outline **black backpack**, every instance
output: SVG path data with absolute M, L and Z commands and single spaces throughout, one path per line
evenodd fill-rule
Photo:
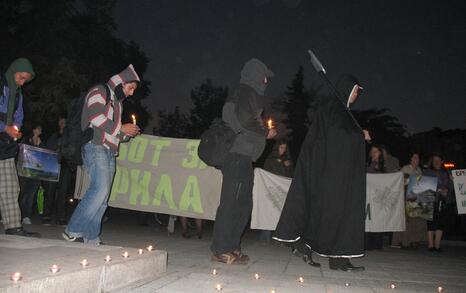
M 208 165 L 216 168 L 221 169 L 232 146 L 236 135 L 233 129 L 230 128 L 223 120 L 219 118 L 215 118 L 212 123 L 210 127 L 201 135 L 200 142 L 198 149 L 198 155 L 200 159 Z
M 71 100 L 68 105 L 67 110 L 68 115 L 65 128 L 64 129 L 61 146 L 59 152 L 61 161 L 66 163 L 70 166 L 74 167 L 83 164 L 82 155 L 82 147 L 93 138 L 93 128 L 87 128 L 83 131 L 81 128 L 81 119 L 83 108 L 86 102 L 87 91 L 79 97 Z M 107 85 L 99 85 L 105 87 L 106 91 L 105 102 L 107 104 L 110 98 L 111 93 Z

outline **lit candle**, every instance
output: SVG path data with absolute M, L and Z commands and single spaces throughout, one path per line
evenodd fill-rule
M 87 260 L 88 259 L 83 259 L 80 263 L 82 267 L 85 267 L 89 265 L 89 264 Z
M 126 251 L 122 254 L 123 258 L 128 258 L 129 257 L 129 253 Z
M 347 281 L 345 284 L 346 287 L 349 287 L 350 285 L 349 281 L 348 283 Z
M 217 275 L 217 270 L 215 269 L 213 269 L 212 273 L 213 275 Z
M 255 273 L 254 277 L 257 281 L 260 277 L 258 273 Z
M 301 284 L 302 283 L 304 282 L 304 279 L 301 275 L 298 280 Z
M 396 289 L 396 285 L 395 284 L 391 284 L 390 287 L 392 289 Z
M 17 282 L 22 279 L 22 276 L 20 272 L 16 272 L 11 276 L 11 280 L 14 280 L 12 281 Z
M 133 124 L 136 125 L 137 121 L 136 123 L 136 117 L 133 113 L 131 116 Z
M 19 131 L 19 128 L 15 125 L 13 125 L 13 128 L 17 131 Z M 18 139 L 16 138 L 12 139 L 15 141 Z
M 58 265 L 55 264 L 50 267 L 50 271 L 55 274 L 56 273 L 60 271 L 60 267 L 59 269 Z
M 106 261 L 104 262 L 110 262 L 112 259 L 110 255 L 107 255 L 104 260 Z
M 223 289 L 221 285 L 222 284 L 217 284 L 215 288 L 218 292 L 219 291 Z
M 74 203 L 74 199 L 72 198 L 70 198 L 69 201 L 70 202 L 72 203 L 73 201 Z
M 437 291 L 438 292 L 444 292 L 443 287 L 442 286 L 438 286 Z
M 267 124 L 268 128 L 271 129 L 273 128 L 273 120 L 272 119 L 268 119 Z
M 153 250 L 153 246 L 151 245 L 150 244 L 147 248 L 147 249 L 149 252 Z
M 141 255 L 144 253 L 143 249 L 138 249 L 138 254 Z
M 271 293 L 276 293 L 276 291 L 272 289 L 270 292 Z

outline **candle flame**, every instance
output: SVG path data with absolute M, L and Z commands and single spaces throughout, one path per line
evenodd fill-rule
M 273 127 L 273 120 L 272 119 L 268 119 L 267 124 L 269 129 L 272 129 Z
M 135 114 L 133 114 L 131 115 L 133 124 L 136 125 L 136 118 Z

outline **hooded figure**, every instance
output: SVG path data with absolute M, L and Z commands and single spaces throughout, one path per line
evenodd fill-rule
M 319 266 L 311 259 L 311 250 L 330 259 L 330 268 L 351 271 L 364 269 L 355 267 L 349 262 L 349 258 L 363 256 L 364 252 L 365 211 L 366 191 L 365 154 L 365 144 L 363 132 L 358 124 L 346 107 L 355 100 L 360 89 L 359 82 L 352 76 L 343 76 L 337 85 L 338 97 L 334 95 L 320 97 L 311 107 L 308 113 L 311 124 L 299 155 L 294 175 L 281 216 L 273 239 L 291 244 L 294 254 L 301 256 L 312 265 Z
M 91 88 L 87 95 L 86 99 L 87 103 L 82 112 L 81 123 L 81 129 L 84 130 L 90 126 L 94 129 L 91 142 L 98 145 L 103 145 L 116 153 L 118 149 L 119 142 L 124 138 L 124 134 L 120 130 L 122 125 L 121 120 L 123 100 L 128 96 L 123 91 L 123 84 L 135 83 L 136 87 L 140 82 L 140 78 L 134 69 L 133 65 L 129 65 L 128 67 L 118 74 L 111 77 L 105 85 L 99 85 Z M 110 93 L 110 97 L 106 97 L 108 92 Z M 109 91 L 104 88 L 107 86 Z
M 245 263 L 249 260 L 248 256 L 241 253 L 240 242 L 241 236 L 248 222 L 252 209 L 252 191 L 254 174 L 253 173 L 252 162 L 258 159 L 264 150 L 266 138 L 269 132 L 264 126 L 261 116 L 264 105 L 264 92 L 266 88 L 267 78 L 274 75 L 266 65 L 257 59 L 250 59 L 244 66 L 241 72 L 240 85 L 233 95 L 227 100 L 223 108 L 222 118 L 237 134 L 222 169 L 223 178 L 220 205 L 217 210 L 215 222 L 211 249 L 213 253 L 212 260 L 229 264 L 238 263 Z
M 108 198 L 110 194 L 113 179 L 115 172 L 115 160 L 120 141 L 135 136 L 139 133 L 139 127 L 131 123 L 122 124 L 121 120 L 122 108 L 122 100 L 129 96 L 132 96 L 140 81 L 139 77 L 131 64 L 130 64 L 126 69 L 111 78 L 106 85 L 100 85 L 91 88 L 86 96 L 81 117 L 81 126 L 83 130 L 89 127 L 93 128 L 93 138 L 82 147 L 83 165 L 90 178 L 90 184 L 82 199 L 74 211 L 67 227 L 62 236 L 68 241 L 82 241 L 97 245 L 101 243 L 100 238 L 102 219 L 107 207 Z

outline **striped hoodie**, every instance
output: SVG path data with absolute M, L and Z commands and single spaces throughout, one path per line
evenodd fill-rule
M 114 76 L 104 85 L 98 85 L 90 89 L 86 96 L 81 118 L 81 128 L 84 130 L 89 127 L 93 128 L 94 132 L 91 143 L 98 145 L 102 145 L 108 149 L 117 153 L 120 140 L 124 139 L 124 135 L 120 130 L 122 125 L 121 118 L 123 109 L 121 101 L 115 96 L 115 89 L 119 84 L 135 81 L 140 82 L 140 78 L 134 69 L 133 65 L 129 65 L 125 70 Z M 111 98 L 106 98 L 107 92 L 105 86 L 109 88 Z

